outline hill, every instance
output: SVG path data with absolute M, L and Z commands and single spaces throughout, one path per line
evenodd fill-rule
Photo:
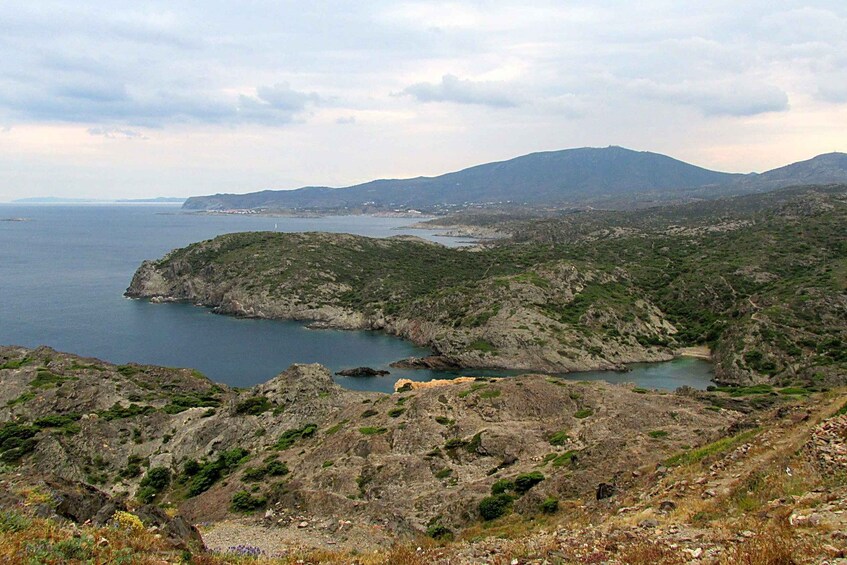
M 188 198 L 183 207 L 189 210 L 257 209 L 334 210 L 356 211 L 367 210 L 416 209 L 433 212 L 476 206 L 500 206 L 559 207 L 592 205 L 616 208 L 623 208 L 665 201 L 705 198 L 764 191 L 796 184 L 847 182 L 847 155 L 838 153 L 825 155 L 761 174 L 742 175 L 712 171 L 656 153 L 635 151 L 619 147 L 581 148 L 530 154 L 505 161 L 485 164 L 438 176 L 374 181 L 344 188 L 309 187 L 293 190 L 268 190 L 245 194 L 221 194 Z
M 846 519 L 844 432 L 847 428 L 844 389 L 814 393 L 796 388 L 767 395 L 756 389 L 702 392 L 681 389 L 673 394 L 599 382 L 564 381 L 539 375 L 473 380 L 386 394 L 341 390 L 320 365 L 295 365 L 268 382 L 244 391 L 213 384 L 194 371 L 133 364 L 118 365 L 39 348 L 0 347 L 0 560 L 9 563 L 246 563 L 258 556 L 261 563 L 469 564 L 474 563 L 685 563 L 695 554 L 720 563 L 791 563 L 843 554 Z
M 383 330 L 431 348 L 441 363 L 466 368 L 486 367 L 554 372 L 622 368 L 625 363 L 669 359 L 682 347 L 709 344 L 715 351 L 716 379 L 722 383 L 774 385 L 844 383 L 847 358 L 847 296 L 845 278 L 845 224 L 847 220 L 847 185 L 778 191 L 639 211 L 589 211 L 542 218 L 509 220 L 506 214 L 467 217 L 466 222 L 496 227 L 510 236 L 480 249 L 452 249 L 407 239 L 377 240 L 353 235 L 256 233 L 231 234 L 176 250 L 160 260 L 144 262 L 135 275 L 126 295 L 160 301 L 184 300 L 239 316 L 309 320 L 328 327 Z

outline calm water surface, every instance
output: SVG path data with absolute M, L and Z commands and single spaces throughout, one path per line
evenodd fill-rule
M 352 389 L 391 391 L 397 378 L 420 380 L 454 377 L 456 373 L 389 369 L 389 363 L 404 357 L 428 355 L 430 351 L 379 332 L 312 330 L 297 322 L 239 319 L 215 315 L 203 308 L 182 304 L 156 304 L 125 299 L 122 295 L 141 260 L 158 258 L 172 249 L 225 233 L 256 230 L 344 232 L 379 237 L 410 233 L 449 245 L 461 245 L 461 240 L 436 236 L 434 232 L 403 229 L 412 219 L 351 216 L 316 218 L 280 218 L 181 214 L 177 206 L 149 205 L 24 205 L 0 204 L 0 219 L 23 218 L 28 221 L 0 221 L 0 343 L 34 347 L 40 345 L 118 363 L 133 362 L 198 368 L 212 379 L 235 386 L 250 386 L 271 378 L 292 363 L 319 362 L 333 370 L 361 366 L 388 369 L 391 376 L 362 379 L 336 377 L 339 383 Z M 637 365 L 628 373 L 581 373 L 572 377 L 582 380 L 599 379 L 635 382 L 644 387 L 672 389 L 682 385 L 704 388 L 712 377 L 710 364 L 686 358 L 668 363 Z M 474 371 L 474 375 L 506 375 L 514 373 Z

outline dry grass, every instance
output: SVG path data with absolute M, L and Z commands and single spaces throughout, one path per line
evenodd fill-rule
M 120 563 L 143 565 L 162 562 L 162 558 L 170 553 L 161 540 L 146 531 L 132 532 L 108 527 L 71 529 L 48 520 L 33 518 L 8 510 L 0 527 L 0 562 L 12 564 L 23 563 L 41 563 L 48 565 L 75 562 Z
M 799 540 L 790 529 L 784 526 L 776 526 L 763 532 L 742 544 L 730 547 L 721 560 L 721 564 L 732 565 L 792 565 L 807 562 L 808 556 L 819 554 L 820 550 L 812 545 L 808 540 Z

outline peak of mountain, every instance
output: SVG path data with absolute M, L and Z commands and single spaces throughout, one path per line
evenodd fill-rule
M 402 209 L 413 208 L 434 211 L 472 206 L 516 205 L 523 206 L 562 206 L 595 204 L 625 206 L 640 201 L 665 201 L 692 197 L 705 198 L 769 190 L 796 184 L 809 184 L 847 181 L 847 155 L 840 153 L 829 154 L 764 173 L 747 175 L 714 171 L 684 162 L 662 154 L 611 146 L 603 148 L 580 148 L 533 153 L 504 161 L 483 164 L 433 177 L 376 180 L 344 188 L 308 187 L 292 190 L 267 190 L 245 194 L 221 194 L 188 198 L 183 208 L 195 210 L 251 209 Z

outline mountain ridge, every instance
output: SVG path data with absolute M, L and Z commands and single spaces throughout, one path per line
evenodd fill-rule
M 189 210 L 264 209 L 369 211 L 413 208 L 434 212 L 474 206 L 576 206 L 597 205 L 614 208 L 625 208 L 645 202 L 709 198 L 771 190 L 797 184 L 815 184 L 847 181 L 847 153 L 830 153 L 761 173 L 729 173 L 709 170 L 662 154 L 611 146 L 603 148 L 586 147 L 532 153 L 507 160 L 481 164 L 435 176 L 404 179 L 379 179 L 346 187 L 309 186 L 291 190 L 266 190 L 242 194 L 218 194 L 188 198 L 182 208 Z

